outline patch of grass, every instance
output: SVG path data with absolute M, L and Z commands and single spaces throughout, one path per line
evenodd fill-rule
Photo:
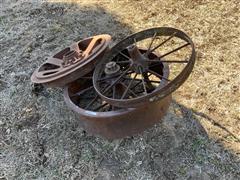
M 51 29 L 50 27 L 51 32 L 56 33 L 62 32 L 64 29 L 60 24 L 55 24 L 53 25 L 52 25 Z
M 187 167 L 185 166 L 180 166 L 178 170 L 178 173 L 182 175 L 183 176 L 185 176 L 187 173 Z
M 205 138 L 200 137 L 195 139 L 194 139 L 192 143 L 192 147 L 191 145 L 192 150 L 196 152 L 197 151 L 202 148 L 206 145 L 207 141 Z
M 225 137 L 225 140 L 229 142 L 239 142 L 239 139 L 238 139 L 232 135 L 227 135 L 229 136 Z
M 94 158 L 94 156 L 91 150 L 85 149 L 87 150 L 82 151 L 81 156 L 81 158 L 80 159 L 86 162 L 92 161 Z
M 195 156 L 195 160 L 197 164 L 203 164 L 206 160 L 206 155 L 202 154 L 198 154 Z
M 0 16 L 0 24 L 2 25 L 5 18 L 4 16 Z

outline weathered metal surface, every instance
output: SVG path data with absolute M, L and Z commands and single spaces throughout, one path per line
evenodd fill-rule
M 179 30 L 172 28 L 160 27 L 162 28 L 154 28 L 139 32 L 126 38 L 110 49 L 109 46 L 111 39 L 110 35 L 99 35 L 88 38 L 73 44 L 51 57 L 34 72 L 31 78 L 32 82 L 44 84 L 46 87 L 65 86 L 64 91 L 64 99 L 69 108 L 73 110 L 79 118 L 79 122 L 85 130 L 92 134 L 102 136 L 109 139 L 121 138 L 139 133 L 152 126 L 161 120 L 167 111 L 171 102 L 171 93 L 181 86 L 188 77 L 192 70 L 195 62 L 195 49 L 192 41 L 186 34 Z M 166 53 L 159 53 L 154 51 L 174 38 L 179 38 L 186 43 Z M 165 57 L 184 48 L 191 46 L 190 57 L 186 60 L 166 60 Z M 169 76 L 172 72 L 168 65 L 172 63 L 184 63 L 185 67 L 182 70 L 174 79 L 170 80 Z M 147 48 L 138 48 L 137 42 L 151 38 L 151 42 Z M 168 38 L 153 48 L 154 41 L 161 36 L 165 36 Z
M 62 87 L 67 84 L 71 82 L 88 73 L 93 70 L 97 61 L 101 59 L 106 50 L 108 50 L 109 44 L 111 40 L 111 36 L 105 34 L 103 35 L 99 35 L 88 38 L 72 44 L 72 45 L 55 54 L 55 55 L 51 57 L 37 69 L 34 72 L 31 77 L 32 83 L 39 83 L 43 84 L 48 87 Z
M 109 111 L 105 112 L 87 110 L 78 106 L 78 102 L 74 97 L 78 92 L 81 97 L 81 93 L 85 89 L 88 91 L 89 86 L 91 86 L 91 82 L 89 84 L 81 80 L 73 82 L 68 86 L 64 88 L 64 98 L 67 105 L 71 109 L 76 113 L 79 118 L 79 122 L 82 127 L 89 133 L 95 135 L 99 135 L 108 139 L 114 139 L 121 138 L 129 136 L 140 133 L 152 126 L 161 120 L 167 111 L 169 106 L 171 102 L 171 95 L 167 96 L 159 101 L 150 104 L 146 104 L 142 106 L 137 108 L 113 109 Z
M 90 73 L 84 77 L 80 77 L 80 79 L 71 83 L 68 87 L 65 87 L 64 93 L 64 97 L 65 101 L 70 108 L 79 115 L 79 122 L 85 130 L 92 134 L 102 136 L 106 138 L 111 139 L 121 138 L 133 135 L 139 133 L 152 126 L 161 120 L 167 111 L 169 106 L 171 102 L 171 95 L 167 96 L 159 101 L 156 101 L 152 103 L 145 103 L 142 105 L 135 108 L 125 107 L 120 108 L 104 101 L 96 92 L 93 86 L 93 83 L 91 78 L 92 74 Z M 104 78 L 110 83 L 114 81 L 111 76 L 116 76 L 118 73 L 115 62 L 109 62 L 105 67 L 104 72 L 107 68 L 107 77 Z M 165 64 L 153 70 L 157 73 L 163 73 L 164 77 L 168 78 L 169 73 L 169 69 L 167 64 Z M 116 85 L 113 90 L 114 96 L 123 96 L 125 91 L 124 87 L 121 85 Z M 164 86 L 167 82 L 162 80 L 161 85 Z M 146 52 L 146 50 L 140 49 L 141 52 Z M 154 54 L 151 54 L 151 56 L 158 57 Z
M 96 91 L 101 97 L 105 101 L 112 105 L 119 107 L 135 107 L 145 105 L 145 104 L 160 100 L 169 95 L 183 84 L 190 74 L 193 68 L 195 61 L 195 49 L 192 40 L 183 32 L 173 28 L 161 27 L 159 28 L 154 28 L 142 31 L 132 35 L 121 41 L 116 45 L 106 54 L 101 62 L 95 67 L 93 78 L 93 84 Z M 124 84 L 125 78 L 131 71 L 136 74 L 141 76 L 142 84 L 140 84 L 144 90 L 141 94 L 136 94 L 135 90 L 130 88 L 131 85 L 127 87 L 127 95 L 123 97 L 114 97 L 113 93 L 111 94 L 115 85 Z M 105 66 L 110 62 L 115 62 L 121 66 L 121 72 L 116 76 L 112 77 L 112 82 L 103 80 L 106 76 L 104 72 Z M 159 55 L 153 52 L 175 38 L 177 38 L 184 42 L 184 44 L 166 53 Z M 185 66 L 179 74 L 175 78 L 171 80 L 167 78 L 168 74 L 164 65 L 172 63 L 185 64 Z M 185 60 L 181 59 L 179 60 L 165 60 L 166 57 L 186 47 L 190 47 L 190 51 Z M 152 38 L 149 47 L 145 51 L 137 48 L 137 43 L 148 38 Z M 166 37 L 168 38 L 155 47 L 151 48 L 154 40 L 162 36 Z M 147 77 L 150 74 L 154 75 L 159 81 L 158 85 L 152 88 L 153 81 L 149 81 Z M 130 77 L 136 81 L 134 77 Z M 171 68 L 170 71 L 172 73 Z

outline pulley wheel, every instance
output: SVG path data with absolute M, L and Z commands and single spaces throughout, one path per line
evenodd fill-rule
M 34 72 L 31 77 L 32 83 L 40 83 L 45 85 L 49 87 L 53 87 L 57 86 L 61 87 L 71 82 L 88 73 L 94 69 L 96 61 L 100 59 L 108 48 L 111 40 L 111 36 L 106 34 L 102 35 L 99 35 L 87 38 L 78 42 L 74 43 L 70 46 L 62 50 L 51 57 L 37 69 Z
M 96 91 L 101 97 L 105 101 L 113 106 L 126 108 L 129 107 L 135 107 L 162 99 L 170 94 L 182 85 L 192 71 L 195 61 L 195 51 L 193 41 L 183 32 L 174 28 L 164 27 L 145 30 L 129 36 L 117 44 L 107 53 L 105 55 L 100 63 L 95 67 L 93 78 L 93 84 Z M 118 88 L 118 94 L 115 93 Z

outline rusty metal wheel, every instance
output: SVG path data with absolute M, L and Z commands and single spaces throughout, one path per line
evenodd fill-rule
M 71 82 L 88 73 L 94 69 L 96 61 L 100 59 L 108 48 L 109 44 L 111 40 L 111 36 L 106 34 L 102 35 L 99 35 L 87 38 L 78 42 L 74 43 L 70 46 L 57 53 L 51 57 L 37 69 L 34 72 L 31 78 L 33 83 L 40 83 L 45 85 L 49 87 L 63 86 Z
M 137 108 L 122 108 L 114 107 L 103 100 L 100 97 L 96 92 L 93 87 L 92 81 L 91 79 L 92 75 L 91 73 L 67 85 L 64 89 L 64 99 L 69 108 L 73 110 L 79 118 L 79 123 L 85 130 L 91 134 L 98 135 L 102 136 L 106 138 L 111 139 L 121 138 L 139 133 L 150 127 L 160 121 L 167 111 L 169 106 L 171 102 L 171 95 L 166 97 L 160 101 L 155 102 L 149 105 L 145 105 Z
M 135 107 L 162 99 L 170 94 L 183 84 L 190 74 L 193 68 L 195 61 L 195 51 L 193 41 L 183 32 L 174 28 L 164 27 L 154 28 L 142 31 L 132 35 L 121 41 L 111 49 L 97 66 L 94 71 L 93 80 L 93 84 L 96 91 L 101 97 L 105 101 L 114 106 L 119 107 Z

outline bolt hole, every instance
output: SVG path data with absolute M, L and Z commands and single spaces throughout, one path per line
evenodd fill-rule
M 40 67 L 39 72 L 43 71 L 56 69 L 60 67 L 61 66 L 53 65 L 55 64 L 46 63 L 44 64 Z
M 75 51 L 73 50 L 70 51 L 64 54 L 64 57 L 69 57 L 73 55 L 74 55 Z

